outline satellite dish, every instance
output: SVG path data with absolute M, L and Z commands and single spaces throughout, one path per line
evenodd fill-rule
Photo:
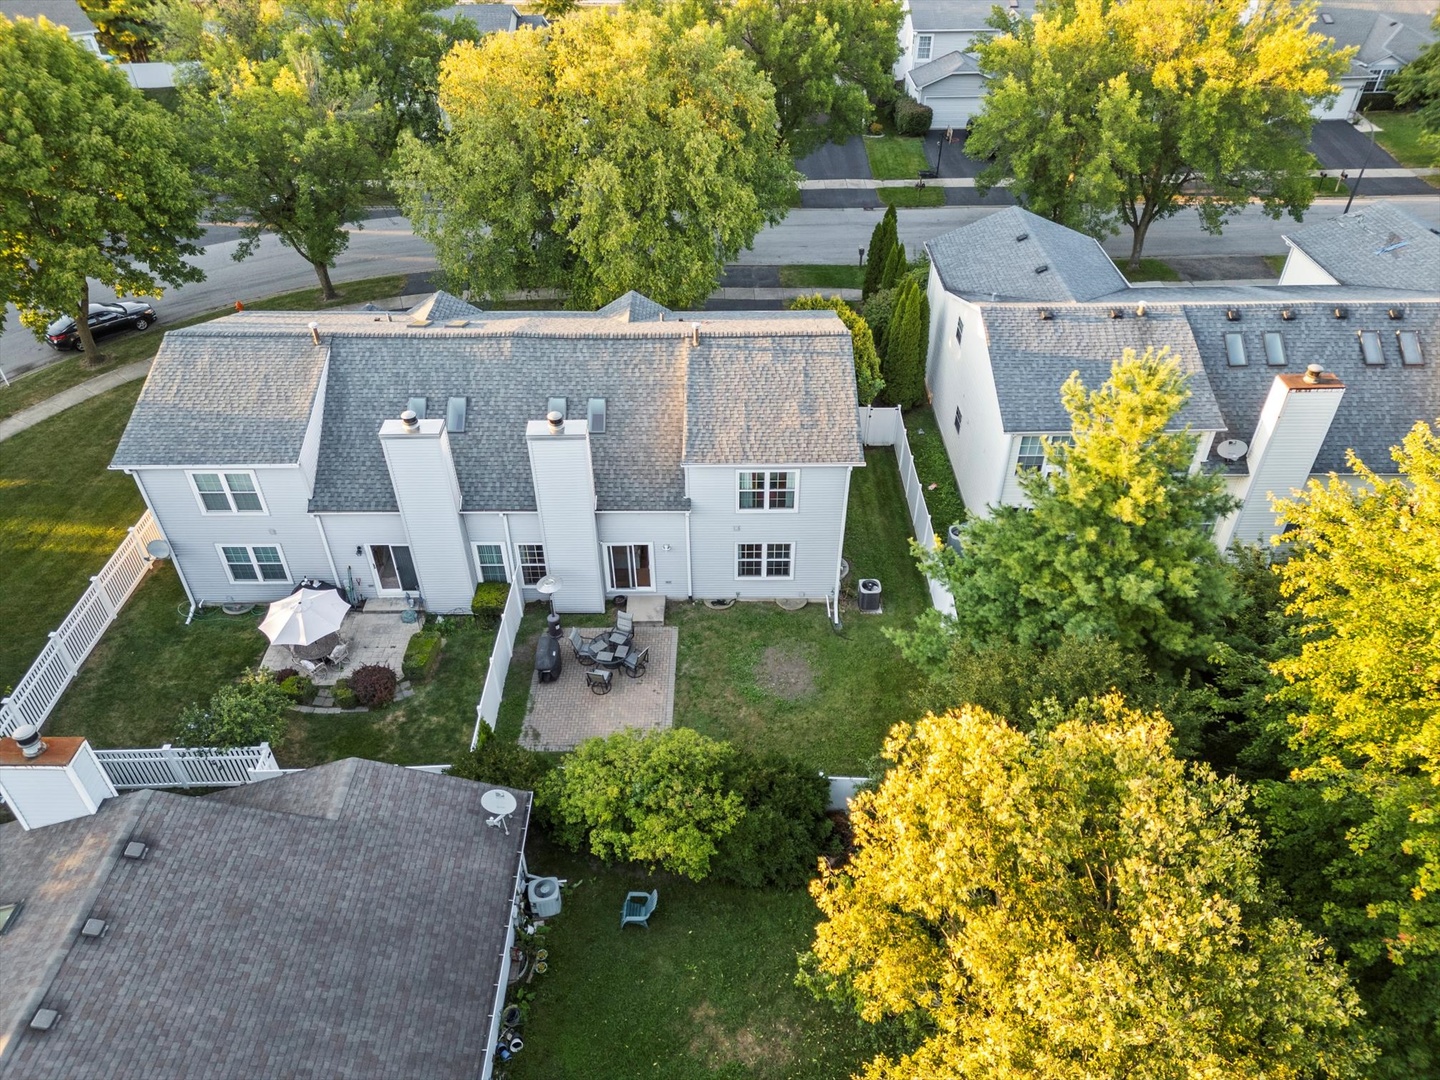
M 146 548 L 147 552 L 152 559 L 159 560 L 169 559 L 172 554 L 171 546 L 163 539 L 156 539 L 149 542 Z
M 1215 449 L 1218 456 L 1227 462 L 1234 463 L 1238 461 L 1248 453 L 1248 444 L 1241 440 L 1235 439 L 1227 439 L 1218 444 Z

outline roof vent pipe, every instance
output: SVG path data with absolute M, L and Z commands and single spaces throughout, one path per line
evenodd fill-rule
M 308 324 L 313 344 L 317 345 L 321 345 L 320 328 L 320 323 L 313 321 Z
M 553 410 L 547 413 L 546 419 L 551 433 L 556 434 L 562 433 L 564 428 L 564 415 L 557 410 Z
M 1136 317 L 1144 318 L 1147 314 L 1147 308 L 1144 302 L 1140 302 L 1135 309 L 1135 313 Z
M 1313 364 L 1308 365 L 1303 379 L 1306 384 L 1316 384 L 1322 381 L 1323 375 L 1323 367 L 1319 364 Z
M 418 416 L 414 410 L 407 408 L 400 414 L 400 420 L 407 434 L 412 434 L 418 432 L 420 427 Z
M 44 753 L 47 748 L 47 744 L 41 740 L 38 728 L 32 724 L 20 725 L 15 729 L 12 736 L 21 749 L 23 756 L 27 759 L 33 759 Z
M 698 321 L 691 324 L 692 332 L 692 345 L 698 345 L 700 342 L 700 337 L 701 325 Z

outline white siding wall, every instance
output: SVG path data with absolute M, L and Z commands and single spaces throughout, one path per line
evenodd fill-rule
M 598 540 L 602 544 L 650 544 L 654 590 L 672 599 L 685 599 L 690 596 L 686 515 L 682 512 L 611 512 L 597 513 Z M 607 595 L 615 596 L 615 590 L 608 589 L 608 568 L 602 565 L 607 575 Z
M 459 488 L 442 420 L 421 420 L 419 433 L 404 434 L 399 421 L 391 420 L 382 425 L 380 437 L 405 528 L 426 609 L 436 612 L 468 611 L 475 585 L 473 566 L 459 512 Z
M 377 585 L 369 551 L 370 545 L 408 545 L 409 541 L 400 513 L 379 514 L 319 514 L 333 558 L 340 585 L 346 585 L 348 572 L 352 577 L 362 597 L 369 598 L 377 596 Z
M 902 51 L 895 70 L 896 78 L 902 77 L 915 68 L 920 67 L 953 51 L 965 52 L 970 51 L 976 38 L 987 33 L 993 35 L 996 31 L 982 27 L 936 30 L 918 30 L 914 26 L 908 11 L 900 31 Z M 916 54 L 917 40 L 921 34 L 930 34 L 933 39 L 930 54 L 927 59 L 918 59 Z
M 809 467 L 791 469 L 799 474 L 797 511 L 738 512 L 736 466 L 688 466 L 688 487 L 692 503 L 690 529 L 693 558 L 693 595 L 699 599 L 804 597 L 819 599 L 833 592 L 843 537 L 843 524 L 848 496 L 849 478 L 847 466 Z M 789 579 L 761 578 L 736 578 L 736 545 L 743 543 L 788 542 L 792 544 L 793 576 Z M 766 469 L 785 469 L 784 464 L 771 464 Z
M 231 602 L 266 602 L 283 597 L 293 590 L 293 583 L 303 577 L 330 578 L 331 570 L 320 536 L 308 512 L 309 484 L 299 467 L 260 467 L 252 470 L 269 514 L 203 514 L 185 469 L 142 469 L 133 473 L 175 553 L 175 557 L 198 605 Z M 290 582 L 231 582 L 215 544 L 279 545 L 290 574 Z M 207 468 L 199 471 L 225 471 Z
M 1007 467 L 1013 471 L 1013 452 L 1010 437 L 1005 433 L 989 360 L 987 334 L 978 308 L 945 291 L 932 265 L 928 287 L 932 318 L 927 378 L 936 420 L 967 510 L 983 517 L 1002 497 Z M 954 427 L 955 408 L 960 407 L 963 420 L 958 434 Z M 964 322 L 963 340 L 956 342 L 956 326 L 962 318 Z
M 596 612 L 604 610 L 604 581 L 601 570 L 595 510 L 596 499 L 587 425 L 583 420 L 566 421 L 563 434 L 551 434 L 545 421 L 532 421 L 527 428 L 527 441 L 548 570 L 562 579 L 563 587 L 555 596 L 555 610 L 571 612 Z
M 1281 285 L 1334 285 L 1339 283 L 1317 263 L 1287 240 L 1289 251 L 1278 282 Z
M 104 798 L 114 794 L 107 781 L 102 781 L 104 787 L 88 792 L 84 783 L 66 767 L 30 764 L 0 768 L 0 791 L 24 829 L 34 829 L 94 814 Z

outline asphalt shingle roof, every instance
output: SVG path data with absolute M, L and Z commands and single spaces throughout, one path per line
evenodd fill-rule
M 1337 216 L 1284 235 L 1287 240 L 1343 285 L 1366 286 L 1403 290 L 1426 289 L 1433 293 L 1440 288 L 1440 237 L 1402 211 L 1380 202 L 1350 214 Z
M 75 0 L 0 0 L 0 15 L 13 21 L 21 17 L 36 20 L 42 16 L 55 25 L 64 27 L 73 34 L 96 33 L 96 27 Z
M 912 24 L 917 31 L 969 30 L 989 29 L 989 21 L 993 8 L 997 5 L 996 0 L 911 0 L 910 4 Z M 1035 6 L 1034 0 L 1021 0 L 1018 9 L 1027 16 L 1033 14 Z
M 442 290 L 434 293 L 408 311 L 407 316 L 413 320 L 421 320 L 446 321 L 462 319 L 467 320 L 484 318 L 483 310 Z
M 512 5 L 500 4 L 464 3 L 438 9 L 431 13 L 439 18 L 449 20 L 457 18 L 464 18 L 472 22 L 481 34 L 512 31 L 518 24 L 518 12 Z
M 909 77 L 916 87 L 923 88 L 950 76 L 960 72 L 980 74 L 978 64 L 972 55 L 954 50 L 926 64 L 918 66 L 910 71 Z
M 543 418 L 550 397 L 565 397 L 568 418 L 585 418 L 590 397 L 607 399 L 607 430 L 592 441 L 598 506 L 602 510 L 685 509 L 683 463 L 849 463 L 861 461 L 851 338 L 834 312 L 669 312 L 636 293 L 599 312 L 477 312 L 462 329 L 438 320 L 423 328 L 387 314 L 246 312 L 169 334 L 117 453 L 114 466 L 295 462 L 319 371 L 303 367 L 322 352 L 329 361 L 312 511 L 395 511 L 395 497 L 377 434 L 382 421 L 398 416 L 412 397 L 426 397 L 428 417 L 442 419 L 450 396 L 468 398 L 466 431 L 449 435 L 465 510 L 530 510 L 535 504 L 524 433 L 527 421 Z M 266 399 L 220 421 L 228 396 L 213 394 L 213 385 L 283 383 L 285 408 Z M 307 324 L 318 322 L 323 346 L 313 346 Z
M 42 1035 L 25 1030 L 31 1010 L 15 1016 L 8 980 L 0 1073 L 5 1080 L 82 1080 L 133 1077 L 162 1080 L 306 1076 L 373 1078 L 473 1078 L 481 1069 L 530 796 L 522 791 L 509 833 L 487 828 L 480 798 L 487 785 L 352 759 L 216 796 L 197 798 L 145 790 L 105 802 L 97 815 L 26 833 L 16 824 L 0 826 L 0 860 L 6 885 L 27 896 L 26 909 L 0 949 L 0 972 L 15 954 L 39 963 L 24 974 L 44 1005 L 63 1013 L 57 1028 Z M 137 864 L 116 857 L 130 837 L 150 844 L 149 857 Z M 92 914 L 110 925 L 98 942 L 79 938 L 77 926 Z
M 1356 62 L 1370 65 L 1393 56 L 1403 62 L 1412 60 L 1426 41 L 1434 39 L 1429 24 L 1436 10 L 1435 0 L 1321 0 L 1310 32 L 1329 36 L 1340 48 L 1359 46 Z M 1332 21 L 1327 23 L 1323 17 L 1328 15 Z
M 1127 282 L 1096 240 L 1016 207 L 1009 207 L 928 241 L 925 246 L 946 290 L 971 300 L 1086 301 L 1127 288 Z

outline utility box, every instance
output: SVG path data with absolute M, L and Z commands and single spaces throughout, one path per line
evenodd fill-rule
M 866 578 L 858 582 L 857 604 L 860 611 L 866 613 L 880 613 L 882 609 L 882 590 L 879 579 Z

